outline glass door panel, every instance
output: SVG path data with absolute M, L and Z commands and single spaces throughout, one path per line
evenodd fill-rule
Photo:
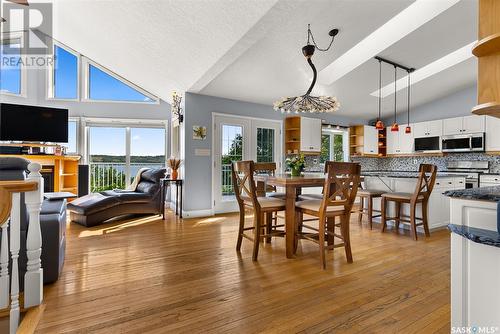
M 222 152 L 220 166 L 221 164 L 221 187 L 223 200 L 233 200 L 234 196 L 231 173 L 231 163 L 235 161 L 239 161 L 243 160 L 243 126 L 222 124 L 221 132 L 222 130 Z
M 256 161 L 259 162 L 275 162 L 275 130 L 267 128 L 257 128 L 257 140 L 256 151 L 257 149 L 256 156 L 257 154 Z

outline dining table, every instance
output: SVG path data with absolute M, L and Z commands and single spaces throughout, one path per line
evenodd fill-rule
M 257 188 L 266 189 L 267 185 L 284 188 L 286 196 L 285 225 L 286 253 L 287 258 L 294 258 L 294 249 L 296 234 L 296 222 L 297 216 L 295 210 L 295 204 L 298 196 L 301 192 L 301 189 L 305 187 L 323 187 L 325 180 L 325 175 L 322 173 L 304 173 L 300 176 L 291 176 L 291 174 L 261 175 L 255 175 L 254 179 L 257 184 Z

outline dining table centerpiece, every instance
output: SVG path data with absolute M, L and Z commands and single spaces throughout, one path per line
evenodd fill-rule
M 295 155 L 291 157 L 287 157 L 285 162 L 286 162 L 287 167 L 290 169 L 292 177 L 293 176 L 300 176 L 305 167 L 305 159 L 303 154 L 299 154 L 301 155 Z

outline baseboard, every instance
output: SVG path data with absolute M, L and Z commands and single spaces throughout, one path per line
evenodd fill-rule
M 45 303 L 40 305 L 36 306 L 29 309 L 28 310 L 22 319 L 16 333 L 19 334 L 31 334 L 35 333 L 36 329 L 45 309 Z
M 205 217 L 209 217 L 214 215 L 214 210 L 212 209 L 205 209 L 203 210 L 183 210 L 183 218 L 192 218 Z

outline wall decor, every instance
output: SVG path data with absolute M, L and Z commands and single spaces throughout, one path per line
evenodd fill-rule
M 182 96 L 179 95 L 175 92 L 173 92 L 172 97 L 171 111 L 172 115 L 172 121 L 178 121 L 178 123 L 182 123 L 183 121 L 183 117 L 181 105 L 182 100 Z
M 193 125 L 193 139 L 196 140 L 205 140 L 207 135 L 207 128 L 204 126 L 199 126 L 195 125 L 194 127 Z

